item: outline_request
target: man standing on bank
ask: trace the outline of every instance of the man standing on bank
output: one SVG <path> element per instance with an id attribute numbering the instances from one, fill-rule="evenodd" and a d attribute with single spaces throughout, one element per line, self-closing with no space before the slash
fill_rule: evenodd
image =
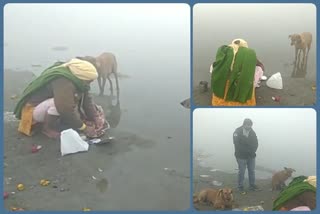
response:
<path id="1" fill-rule="evenodd" d="M 238 165 L 238 188 L 241 194 L 245 194 L 243 183 L 244 183 L 244 176 L 247 167 L 248 169 L 248 173 L 250 189 L 252 191 L 257 191 L 261 190 L 255 185 L 255 161 L 256 153 L 258 146 L 258 140 L 255 132 L 252 128 L 253 123 L 252 120 L 248 118 L 244 120 L 243 125 L 236 129 L 233 135 L 233 140 L 235 148 L 235 155 Z"/>

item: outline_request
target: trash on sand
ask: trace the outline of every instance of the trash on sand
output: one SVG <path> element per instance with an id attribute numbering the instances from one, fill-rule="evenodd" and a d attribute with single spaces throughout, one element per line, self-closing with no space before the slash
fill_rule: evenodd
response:
<path id="1" fill-rule="evenodd" d="M 75 131 L 72 129 L 68 129 L 61 132 L 61 155 L 63 156 L 68 154 L 80 152 L 84 151 L 88 151 L 89 146 L 88 143 L 81 139 L 80 135 Z"/>
<path id="2" fill-rule="evenodd" d="M 3 119 L 5 122 L 14 122 L 19 120 L 15 117 L 15 116 L 13 112 L 4 112 Z"/>
<path id="3" fill-rule="evenodd" d="M 221 186 L 222 184 L 222 182 L 217 181 L 213 180 L 215 181 L 212 181 L 212 184 L 215 186 Z"/>
<path id="4" fill-rule="evenodd" d="M 11 207 L 11 211 L 24 211 L 24 209 L 23 208 Z"/>
<path id="5" fill-rule="evenodd" d="M 260 204 L 264 204 L 264 201 L 260 201 Z"/>
<path id="6" fill-rule="evenodd" d="M 165 171 L 174 172 L 175 170 L 171 168 L 164 168 Z"/>
<path id="7" fill-rule="evenodd" d="M 264 81 L 268 79 L 267 78 L 266 76 L 262 76 L 260 79 Z"/>
<path id="8" fill-rule="evenodd" d="M 20 184 L 17 185 L 17 190 L 22 191 L 26 188 L 25 187 L 24 185 L 20 183 Z"/>
<path id="9" fill-rule="evenodd" d="M 176 170 L 171 168 L 164 168 L 164 169 L 169 175 L 173 175 L 176 174 Z"/>
<path id="10" fill-rule="evenodd" d="M 115 137 L 110 137 L 102 139 L 98 138 L 92 139 L 87 142 L 90 144 L 103 144 L 111 142 L 114 138 Z"/>
<path id="11" fill-rule="evenodd" d="M 11 192 L 11 194 L 15 194 L 15 192 Z"/>
<path id="12" fill-rule="evenodd" d="M 3 198 L 6 199 L 9 197 L 9 193 L 8 192 L 4 192 L 3 194 Z"/>
<path id="13" fill-rule="evenodd" d="M 18 96 L 17 95 L 13 95 L 9 98 L 14 99 L 18 98 Z"/>
<path id="14" fill-rule="evenodd" d="M 314 86 L 312 86 L 312 90 L 315 91 L 316 89 L 316 87 Z"/>
<path id="15" fill-rule="evenodd" d="M 271 88 L 278 89 L 283 89 L 282 77 L 281 76 L 280 72 L 277 73 L 273 75 L 267 80 L 266 85 Z"/>
<path id="16" fill-rule="evenodd" d="M 32 153 L 35 153 L 39 151 L 42 147 L 41 145 L 32 145 L 32 150 L 31 148 Z"/>
<path id="17" fill-rule="evenodd" d="M 94 176 L 92 176 L 92 179 L 96 180 L 97 178 Z"/>
<path id="18" fill-rule="evenodd" d="M 208 175 L 200 175 L 200 177 L 205 178 L 211 177 Z"/>
<path id="19" fill-rule="evenodd" d="M 8 186 L 11 182 L 12 178 L 10 177 L 6 178 L 5 177 L 5 181 Z"/>
<path id="20" fill-rule="evenodd" d="M 50 181 L 45 179 L 41 179 L 40 181 L 40 185 L 43 186 L 48 186 L 50 183 Z"/>
<path id="21" fill-rule="evenodd" d="M 89 208 L 83 208 L 82 211 L 91 211 L 91 209 Z"/>
<path id="22" fill-rule="evenodd" d="M 210 172 L 214 172 L 219 171 L 219 169 L 211 169 Z"/>
<path id="23" fill-rule="evenodd" d="M 272 97 L 272 101 L 273 100 L 277 102 L 281 101 L 280 100 L 280 96 L 276 96 Z"/>
<path id="24" fill-rule="evenodd" d="M 252 206 L 243 208 L 243 211 L 264 211 L 263 207 L 259 205 L 257 206 Z"/>
<path id="25" fill-rule="evenodd" d="M 98 168 L 99 173 L 100 172 L 102 172 L 104 171 L 100 168 Z"/>

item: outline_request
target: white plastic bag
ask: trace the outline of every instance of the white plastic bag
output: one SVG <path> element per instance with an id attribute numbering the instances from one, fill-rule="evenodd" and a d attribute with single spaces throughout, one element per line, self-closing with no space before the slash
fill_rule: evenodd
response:
<path id="1" fill-rule="evenodd" d="M 282 77 L 281 76 L 280 72 L 277 73 L 273 75 L 267 80 L 266 85 L 271 88 L 278 89 L 283 89 Z"/>
<path id="2" fill-rule="evenodd" d="M 61 144 L 61 155 L 63 156 L 68 154 L 80 152 L 84 151 L 88 151 L 89 145 L 86 141 L 84 141 L 76 131 L 72 129 L 68 129 L 61 132 L 61 138 L 60 136 Z"/>

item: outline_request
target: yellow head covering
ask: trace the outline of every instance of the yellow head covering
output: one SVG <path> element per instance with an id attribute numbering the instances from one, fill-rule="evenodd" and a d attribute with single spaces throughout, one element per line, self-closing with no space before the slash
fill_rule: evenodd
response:
<path id="1" fill-rule="evenodd" d="M 86 61 L 74 58 L 75 59 L 71 59 L 70 61 L 63 64 L 60 66 L 67 67 L 68 67 L 72 73 L 74 75 L 78 78 L 82 80 L 92 81 L 96 79 L 97 79 L 98 75 L 96 68 L 90 63 Z"/>
<path id="2" fill-rule="evenodd" d="M 316 188 L 316 176 L 309 176 L 308 178 L 304 180 L 304 182 L 308 182 L 308 183 Z"/>
<path id="3" fill-rule="evenodd" d="M 231 70 L 232 70 L 235 58 L 235 56 L 238 51 L 239 47 L 243 47 L 248 48 L 248 44 L 245 40 L 238 38 L 239 39 L 235 39 L 230 43 L 232 44 L 228 44 L 230 45 L 228 46 L 233 48 L 234 57 L 233 55 L 233 60 L 231 66 Z"/>

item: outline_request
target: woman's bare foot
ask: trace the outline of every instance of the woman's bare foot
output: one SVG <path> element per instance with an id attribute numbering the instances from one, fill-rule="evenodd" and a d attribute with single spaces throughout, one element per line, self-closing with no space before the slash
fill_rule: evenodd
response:
<path id="1" fill-rule="evenodd" d="M 60 137 L 60 133 L 56 131 L 52 130 L 44 129 L 42 129 L 42 133 L 48 137 L 52 139 L 59 139 Z"/>

